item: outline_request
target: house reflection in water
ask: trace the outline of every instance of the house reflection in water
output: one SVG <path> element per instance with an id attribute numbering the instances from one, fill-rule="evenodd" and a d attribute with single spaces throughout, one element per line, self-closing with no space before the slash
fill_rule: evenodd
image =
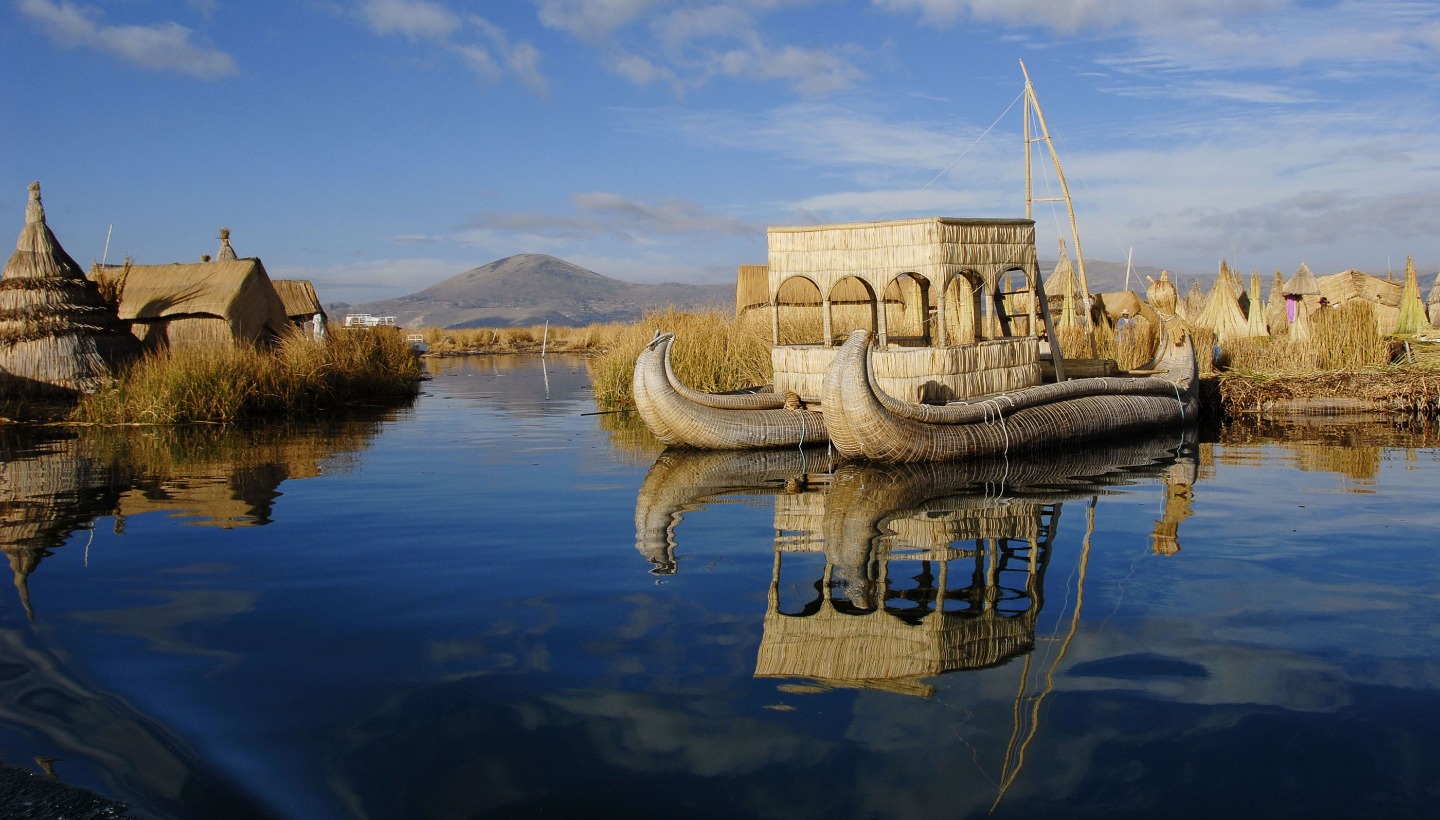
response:
<path id="1" fill-rule="evenodd" d="M 267 524 L 282 481 L 346 470 L 379 427 L 380 420 L 343 422 L 299 432 L 277 428 L 246 431 L 211 428 L 106 429 L 79 436 L 0 429 L 0 544 L 10 564 L 20 601 L 30 619 L 36 617 L 30 599 L 29 578 L 54 550 L 66 544 L 77 531 L 91 528 L 97 518 L 114 515 L 116 533 L 123 533 L 126 517 L 155 511 L 188 518 L 191 523 L 229 528 Z"/>
<path id="2" fill-rule="evenodd" d="M 935 690 L 924 680 L 951 671 L 992 667 L 1034 649 L 1037 620 L 1044 606 L 1045 576 L 1064 501 L 1092 504 L 1112 486 L 1133 483 L 1138 476 L 1161 477 L 1168 491 L 1165 512 L 1152 534 L 1152 549 L 1166 554 L 1179 551 L 1178 525 L 1188 514 L 1197 469 L 1191 445 L 1166 438 L 1026 460 L 898 465 L 846 463 L 832 469 L 824 457 L 800 450 L 734 453 L 665 451 L 655 463 L 640 490 L 636 511 L 637 549 L 653 563 L 652 573 L 669 574 L 678 570 L 676 529 L 686 513 L 735 498 L 774 497 L 775 556 L 755 676 L 808 680 L 826 687 L 875 688 L 927 697 Z M 1094 520 L 1086 508 L 1086 527 Z"/>
<path id="3" fill-rule="evenodd" d="M 949 671 L 993 666 L 1033 647 L 1037 617 L 1043 605 L 1043 580 L 1061 504 L 979 495 L 926 497 L 938 487 L 910 470 L 845 464 L 834 474 L 828 493 L 777 497 L 777 528 L 785 529 L 817 514 L 806 503 L 819 506 L 821 538 L 784 538 L 777 540 L 773 572 L 755 674 L 760 677 L 809 678 L 833 686 L 876 688 L 924 696 L 934 691 L 923 680 Z M 794 561 L 801 552 L 823 554 L 822 574 L 814 578 L 815 562 Z M 808 589 L 814 593 L 787 605 L 782 589 Z M 797 579 L 786 572 L 787 558 L 798 568 L 810 568 L 811 574 Z"/>

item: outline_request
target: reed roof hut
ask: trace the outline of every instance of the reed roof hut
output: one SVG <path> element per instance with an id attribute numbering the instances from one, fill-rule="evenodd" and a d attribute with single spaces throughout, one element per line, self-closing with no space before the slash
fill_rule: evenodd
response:
<path id="1" fill-rule="evenodd" d="M 311 322 L 317 314 L 324 320 L 328 320 L 317 294 L 311 282 L 307 280 L 290 280 L 279 279 L 271 281 L 281 301 L 284 311 L 291 323 L 297 326 L 304 326 L 307 322 Z"/>
<path id="2" fill-rule="evenodd" d="M 162 265 L 131 265 L 125 280 L 119 306 L 120 319 L 131 323 L 131 331 L 146 348 L 233 343 L 265 344 L 274 341 L 290 322 L 284 305 L 259 258 L 244 258 L 209 262 Z"/>
<path id="3" fill-rule="evenodd" d="M 62 397 L 97 390 L 111 374 L 113 366 L 137 352 L 137 346 L 118 319 L 114 307 L 106 302 L 97 286 L 65 251 L 46 223 L 38 182 L 30 184 L 25 224 L 0 279 L 0 390 L 9 395 Z"/>
<path id="4" fill-rule="evenodd" d="M 1251 275 L 1251 284 L 1248 296 L 1248 308 L 1247 315 L 1248 335 L 1252 337 L 1260 337 L 1269 336 L 1266 307 L 1261 297 L 1261 283 L 1258 271 L 1253 271 Z"/>
<path id="5" fill-rule="evenodd" d="M 1395 333 L 1400 334 L 1415 334 L 1429 329 L 1425 308 L 1420 296 L 1418 281 L 1412 257 L 1407 256 L 1405 277 L 1400 302 Z"/>
<path id="6" fill-rule="evenodd" d="M 1211 329 L 1222 344 L 1230 340 L 1250 336 L 1247 320 L 1235 295 L 1234 284 L 1227 269 L 1223 267 L 1216 279 L 1198 315 L 1188 317 L 1188 321 L 1195 325 Z"/>
<path id="7" fill-rule="evenodd" d="M 1286 312 L 1286 301 L 1283 295 L 1284 283 L 1284 277 L 1281 271 L 1277 269 L 1274 274 L 1272 281 L 1269 295 L 1265 308 L 1265 315 L 1268 328 L 1273 335 L 1282 332 L 1289 324 Z"/>

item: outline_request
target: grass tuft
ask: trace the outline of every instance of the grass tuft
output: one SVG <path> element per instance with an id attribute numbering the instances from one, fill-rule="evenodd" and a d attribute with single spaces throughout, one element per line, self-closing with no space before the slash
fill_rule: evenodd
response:
<path id="1" fill-rule="evenodd" d="M 298 332 L 287 335 L 274 349 L 256 349 L 246 346 L 199 346 L 151 352 L 122 371 L 111 388 L 82 397 L 70 417 L 73 422 L 95 424 L 177 424 L 203 422 L 230 423 L 301 413 L 322 413 L 352 402 L 389 401 L 416 394 L 420 369 L 405 340 L 396 332 L 335 328 L 319 343 Z"/>

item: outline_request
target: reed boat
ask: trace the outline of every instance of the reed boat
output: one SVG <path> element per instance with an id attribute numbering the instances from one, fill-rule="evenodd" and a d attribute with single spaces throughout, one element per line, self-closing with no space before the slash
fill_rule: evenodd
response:
<path id="1" fill-rule="evenodd" d="M 1083 397 L 1110 383 L 1081 380 L 1081 385 L 1021 394 L 1048 379 L 1065 383 L 1067 360 L 1063 357 L 1037 257 L 1027 154 L 1026 218 L 963 218 L 940 216 L 767 229 L 768 264 L 739 266 L 736 304 L 741 317 L 753 310 L 770 324 L 773 382 L 765 390 L 743 395 L 715 395 L 690 389 L 677 380 L 668 360 L 674 334 L 659 334 L 641 354 L 634 375 L 634 401 L 649 430 L 666 444 L 704 449 L 743 449 L 802 445 L 836 439 L 832 419 L 858 417 L 863 408 L 836 407 L 846 394 L 825 390 L 832 368 L 839 365 L 852 331 L 861 334 L 860 351 L 868 351 L 861 370 L 874 393 L 896 400 L 890 414 L 904 417 L 903 407 L 915 406 L 922 419 L 940 412 L 933 407 L 955 402 L 981 403 L 1000 395 Z M 1090 301 L 1073 213 L 1070 234 L 1075 247 L 1080 300 L 1067 288 L 1061 314 L 1061 329 L 1072 329 L 1078 313 L 1089 342 Z M 934 460 L 949 452 L 973 456 L 973 448 L 896 441 L 897 460 Z M 884 461 L 888 445 L 858 447 L 852 424 L 843 435 L 850 450 L 840 452 Z M 1130 383 L 1117 390 L 1160 390 L 1160 379 Z M 1150 423 L 1148 416 L 1136 423 L 1112 413 L 1099 418 L 1117 421 L 1123 430 Z M 1040 112 L 1026 75 L 1027 111 Z M 1061 404 L 1042 402 L 1049 409 L 1032 411 L 1025 418 L 1043 418 Z M 1037 442 L 1064 435 L 1059 430 L 1030 435 Z M 1027 114 L 1026 142 L 1049 142 L 1049 134 L 1031 141 Z M 935 437 L 920 427 L 921 442 Z M 1094 399 L 1075 406 L 1083 413 Z M 1061 262 L 1069 265 L 1061 242 Z"/>
<path id="2" fill-rule="evenodd" d="M 868 330 L 852 331 L 826 376 L 822 393 L 832 445 L 842 457 L 902 463 L 989 457 L 1095 441 L 1172 427 L 1179 429 L 1198 412 L 1198 375 L 1193 343 L 1188 332 L 1178 329 L 1165 335 L 1155 359 L 1135 376 L 1081 378 L 1005 391 L 941 405 L 908 402 L 892 397 L 876 384 L 870 359 Z"/>
<path id="3" fill-rule="evenodd" d="M 764 389 L 720 394 L 707 393 L 689 388 L 675 378 L 671 362 L 674 333 L 659 333 L 644 347 L 637 358 L 632 386 L 636 407 L 642 419 L 655 437 L 670 445 L 717 450 L 754 449 L 826 443 L 828 437 L 822 414 L 812 409 L 806 409 L 796 396 Z"/>

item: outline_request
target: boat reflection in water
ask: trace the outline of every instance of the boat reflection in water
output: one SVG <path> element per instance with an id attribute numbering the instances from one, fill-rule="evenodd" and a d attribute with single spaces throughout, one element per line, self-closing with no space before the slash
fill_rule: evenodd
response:
<path id="1" fill-rule="evenodd" d="M 697 452 L 670 450 L 659 456 L 639 492 L 636 513 L 637 548 L 653 565 L 652 572 L 671 575 L 679 569 L 676 528 L 688 512 L 739 497 L 774 496 L 775 560 L 755 676 L 809 680 L 811 685 L 881 689 L 925 696 L 935 691 L 924 680 L 951 671 L 992 667 L 1034 649 L 1037 619 L 1045 603 L 1045 574 L 1064 503 L 1084 503 L 1087 554 L 1095 500 L 1115 487 L 1160 478 L 1167 488 L 1166 510 L 1151 535 L 1152 550 L 1165 555 L 1179 551 L 1178 525 L 1188 514 L 1197 467 L 1191 438 L 1163 437 L 1026 459 L 887 465 L 855 462 L 833 465 L 822 451 Z"/>

